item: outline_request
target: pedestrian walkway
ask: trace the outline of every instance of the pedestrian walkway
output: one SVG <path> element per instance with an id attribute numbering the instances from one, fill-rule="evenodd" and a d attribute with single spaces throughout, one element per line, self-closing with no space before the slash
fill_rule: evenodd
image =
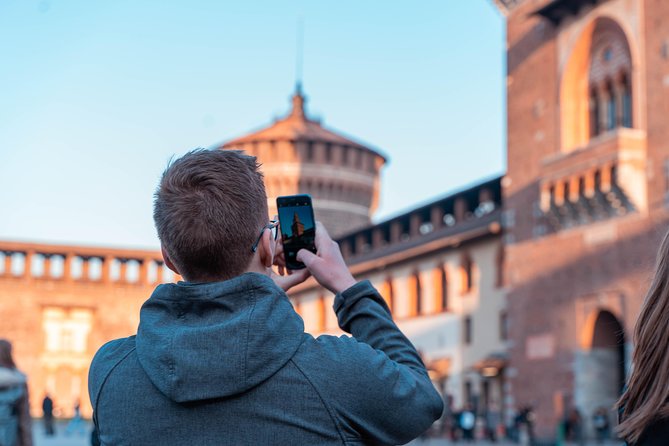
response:
<path id="1" fill-rule="evenodd" d="M 454 442 L 444 439 L 430 439 L 426 440 L 416 440 L 408 444 L 411 446 L 454 446 L 458 445 L 465 446 L 519 446 L 519 443 L 516 443 L 504 441 L 492 442 L 486 441 L 464 442 L 465 441 Z M 592 441 L 594 442 L 586 442 L 581 445 L 578 445 L 574 443 L 564 443 L 564 446 L 623 446 L 624 444 L 620 442 L 615 442 L 599 443 Z"/>
<path id="2" fill-rule="evenodd" d="M 90 435 L 92 428 L 89 422 L 85 422 L 85 428 L 81 431 L 67 435 L 65 434 L 67 423 L 56 423 L 55 428 L 56 432 L 56 436 L 46 437 L 42 420 L 38 419 L 33 421 L 33 438 L 35 446 L 86 446 L 90 445 Z"/>

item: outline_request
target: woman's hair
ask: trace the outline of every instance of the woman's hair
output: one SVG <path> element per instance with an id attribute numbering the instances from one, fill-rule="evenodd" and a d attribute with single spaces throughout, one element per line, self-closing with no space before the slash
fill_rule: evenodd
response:
<path id="1" fill-rule="evenodd" d="M 621 423 L 618 427 L 618 434 L 630 443 L 637 442 L 646 428 L 653 422 L 662 418 L 669 417 L 669 248 L 669 232 L 664 237 L 658 252 L 655 274 L 646 296 L 634 330 L 634 341 L 633 366 L 627 387 L 617 404 L 621 414 Z"/>
<path id="2" fill-rule="evenodd" d="M 16 367 L 12 355 L 12 344 L 8 340 L 4 339 L 0 339 L 0 366 L 3 367 L 15 369 Z"/>

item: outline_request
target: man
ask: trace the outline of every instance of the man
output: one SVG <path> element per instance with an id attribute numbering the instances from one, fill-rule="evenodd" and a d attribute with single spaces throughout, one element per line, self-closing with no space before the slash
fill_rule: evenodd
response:
<path id="1" fill-rule="evenodd" d="M 357 283 L 345 265 L 338 247 L 319 222 L 316 231 L 317 254 L 301 250 L 297 256 L 308 268 L 285 276 L 272 273 L 273 264 L 283 272 L 285 265 L 281 243 L 272 237 L 277 225 L 268 222 L 267 201 L 262 177 L 255 159 L 236 151 L 196 150 L 173 162 L 164 173 L 155 195 L 154 217 L 166 265 L 186 281 L 158 286 L 142 307 L 137 335 L 107 343 L 97 353 L 90 368 L 89 385 L 96 429 L 102 445 L 333 445 L 406 443 L 428 428 L 441 414 L 443 406 L 414 347 L 396 327 L 381 297 L 368 281 Z M 310 275 L 336 295 L 334 308 L 341 328 L 354 337 L 312 336 L 304 332 L 303 321 L 293 309 L 284 291 L 303 281 Z"/>
<path id="2" fill-rule="evenodd" d="M 45 436 L 53 436 L 55 433 L 54 428 L 53 405 L 53 401 L 48 393 L 46 393 L 42 403 L 43 416 L 43 420 L 45 429 Z"/>

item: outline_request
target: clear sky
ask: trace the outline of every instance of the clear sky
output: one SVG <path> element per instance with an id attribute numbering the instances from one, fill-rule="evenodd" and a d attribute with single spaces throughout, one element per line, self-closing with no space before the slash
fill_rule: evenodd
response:
<path id="1" fill-rule="evenodd" d="M 210 1 L 120 0 L 1 0 L 0 11 L 0 239 L 152 248 L 159 247 L 151 216 L 152 193 L 169 158 L 199 146 L 208 147 L 264 125 L 287 111 L 295 80 L 296 24 L 300 15 L 304 21 L 304 89 L 309 98 L 308 111 L 328 125 L 380 149 L 391 158 L 382 175 L 381 206 L 375 217 L 377 221 L 476 181 L 505 171 L 504 22 L 491 0 L 340 0 L 336 2 L 296 0 Z"/>

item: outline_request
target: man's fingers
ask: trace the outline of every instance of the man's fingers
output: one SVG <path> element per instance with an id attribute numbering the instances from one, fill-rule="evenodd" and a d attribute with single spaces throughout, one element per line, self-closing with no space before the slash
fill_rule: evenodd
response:
<path id="1" fill-rule="evenodd" d="M 313 264 L 314 261 L 318 259 L 318 256 L 312 253 L 312 252 L 305 249 L 300 249 L 298 252 L 296 257 L 298 261 L 299 261 L 303 263 L 308 267 Z"/>
<path id="2" fill-rule="evenodd" d="M 315 243 L 317 250 L 321 247 L 326 245 L 331 239 L 324 225 L 320 221 L 316 221 L 316 226 Z"/>
<path id="3" fill-rule="evenodd" d="M 292 274 L 284 276 L 280 276 L 272 273 L 272 278 L 279 287 L 286 291 L 287 291 L 294 286 L 299 284 L 303 282 L 308 278 L 310 274 L 307 269 L 297 271 L 293 271 Z"/>

